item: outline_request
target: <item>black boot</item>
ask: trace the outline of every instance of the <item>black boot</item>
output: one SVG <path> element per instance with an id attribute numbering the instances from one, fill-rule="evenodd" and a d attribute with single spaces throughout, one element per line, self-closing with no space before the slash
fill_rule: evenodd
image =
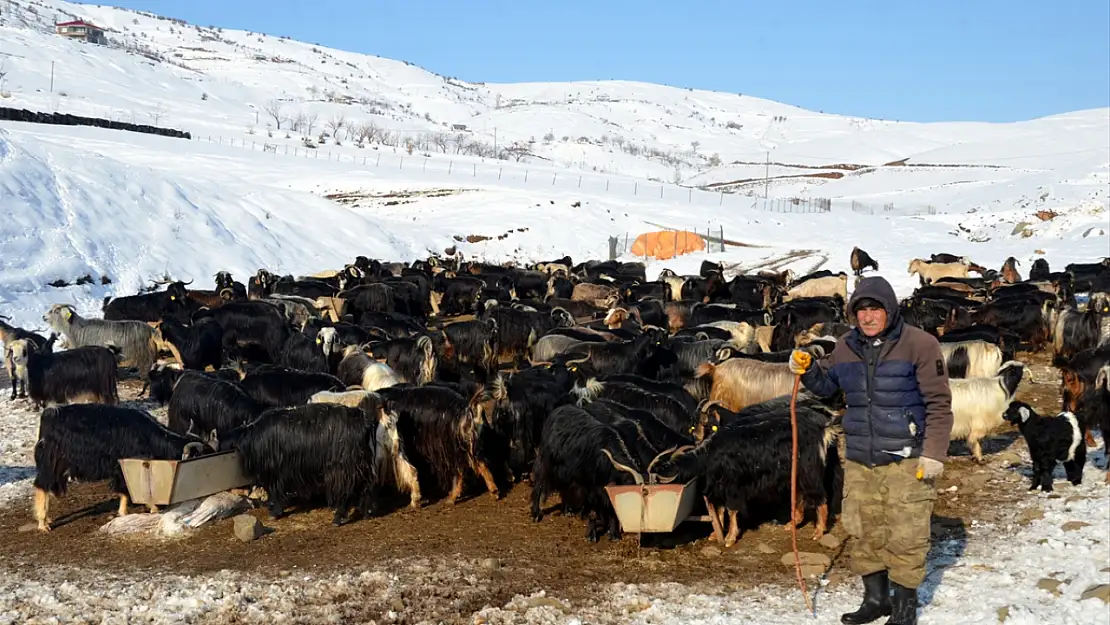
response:
<path id="1" fill-rule="evenodd" d="M 917 614 L 918 600 L 916 588 L 907 588 L 895 583 L 891 584 L 893 591 L 893 595 L 891 616 L 885 625 L 917 625 Z"/>
<path id="2" fill-rule="evenodd" d="M 884 616 L 890 615 L 892 607 L 889 595 L 889 589 L 888 572 L 880 571 L 862 577 L 865 592 L 862 604 L 857 611 L 843 614 L 840 621 L 847 625 L 863 625 L 874 621 Z"/>

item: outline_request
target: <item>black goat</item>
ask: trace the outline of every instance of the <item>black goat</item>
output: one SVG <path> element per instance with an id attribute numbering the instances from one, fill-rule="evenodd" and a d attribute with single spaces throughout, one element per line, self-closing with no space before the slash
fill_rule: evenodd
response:
<path id="1" fill-rule="evenodd" d="M 246 423 L 254 419 L 270 406 L 255 400 L 242 390 L 236 383 L 194 373 L 181 376 L 174 387 L 168 408 L 167 428 L 182 434 L 186 433 L 205 434 L 214 430 L 221 434 Z"/>
<path id="2" fill-rule="evenodd" d="M 203 370 L 209 366 L 219 370 L 223 364 L 223 328 L 214 319 L 206 318 L 187 326 L 168 318 L 155 324 L 155 341 L 159 343 L 160 349 L 166 349 L 172 353 L 179 364 L 186 369 Z"/>
<path id="3" fill-rule="evenodd" d="M 203 454 L 213 451 L 199 437 L 172 432 L 147 413 L 137 410 L 99 404 L 75 404 L 44 409 L 40 418 L 38 438 L 34 448 L 36 474 L 34 480 L 34 514 L 40 530 L 49 531 L 49 496 L 64 497 L 69 479 L 84 481 L 109 480 L 109 489 L 119 495 L 119 516 L 127 514 L 129 495 L 119 462 L 123 458 L 141 458 L 167 460 L 182 459 L 193 449 Z"/>
<path id="4" fill-rule="evenodd" d="M 118 404 L 118 353 L 108 348 L 97 346 L 78 347 L 56 353 L 52 351 L 57 335 L 53 333 L 42 348 L 36 348 L 30 340 L 24 339 L 12 342 L 7 348 L 13 371 L 17 374 L 25 372 L 21 377 L 26 383 L 26 389 L 36 409 L 49 405 L 80 403 L 94 403 L 112 405 Z"/>
<path id="5" fill-rule="evenodd" d="M 377 505 L 378 435 L 395 437 L 396 431 L 379 430 L 380 421 L 377 415 L 364 413 L 361 409 L 327 403 L 315 403 L 301 406 L 267 410 L 256 419 L 218 437 L 214 432 L 210 440 L 218 440 L 219 450 L 238 449 L 242 471 L 267 491 L 269 513 L 273 519 L 282 518 L 289 503 L 309 502 L 322 497 L 334 511 L 333 525 L 342 525 L 349 522 L 353 508 L 365 518 L 374 514 Z"/>
<path id="6" fill-rule="evenodd" d="M 271 407 L 284 407 L 300 405 L 308 402 L 312 395 L 321 391 L 345 391 L 345 385 L 336 377 L 326 373 L 305 372 L 278 366 L 265 366 L 246 375 L 239 383 L 244 392 L 255 400 Z"/>

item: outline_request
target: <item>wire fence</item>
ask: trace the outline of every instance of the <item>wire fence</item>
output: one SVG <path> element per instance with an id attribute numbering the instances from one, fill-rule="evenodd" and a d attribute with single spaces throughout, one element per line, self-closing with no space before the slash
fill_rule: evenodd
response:
<path id="1" fill-rule="evenodd" d="M 408 152 L 405 148 L 375 145 L 361 148 L 352 146 L 314 145 L 260 138 L 241 138 L 210 135 L 193 135 L 194 140 L 254 150 L 288 157 L 349 164 L 369 169 L 397 169 L 409 174 L 419 173 L 472 179 L 476 183 L 518 183 L 537 187 L 544 186 L 566 191 L 578 191 L 646 200 L 661 200 L 670 204 L 688 204 L 706 207 L 753 210 L 780 213 L 807 214 L 829 213 L 842 210 L 864 214 L 898 216 L 930 215 L 938 213 L 934 206 L 896 206 L 892 203 L 870 204 L 857 201 L 814 197 L 765 197 L 711 190 L 656 181 L 621 178 L 614 179 L 594 172 L 549 169 L 533 169 L 526 163 L 468 157 L 442 153 Z"/>

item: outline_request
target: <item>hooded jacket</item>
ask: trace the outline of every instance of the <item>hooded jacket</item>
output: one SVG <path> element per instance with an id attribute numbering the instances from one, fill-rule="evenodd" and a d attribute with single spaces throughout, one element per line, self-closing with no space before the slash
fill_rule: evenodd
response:
<path id="1" fill-rule="evenodd" d="M 805 387 L 816 394 L 827 398 L 841 388 L 845 393 L 847 408 L 843 421 L 847 450 L 846 459 L 873 467 L 923 455 L 939 461 L 945 461 L 953 422 L 947 371 L 938 340 L 921 329 L 905 324 L 901 317 L 897 299 L 891 285 L 880 276 L 861 279 L 848 302 L 849 317 L 854 321 L 854 307 L 861 299 L 868 298 L 879 302 L 887 313 L 886 327 L 878 336 L 868 338 L 856 327 L 839 339 L 833 351 L 810 367 L 801 378 Z"/>

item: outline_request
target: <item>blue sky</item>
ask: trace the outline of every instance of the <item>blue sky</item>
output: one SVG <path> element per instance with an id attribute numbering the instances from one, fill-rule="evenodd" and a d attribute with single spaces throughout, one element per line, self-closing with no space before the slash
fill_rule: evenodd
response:
<path id="1" fill-rule="evenodd" d="M 438 73 L 471 81 L 499 82 L 627 79 L 753 95 L 824 112 L 913 121 L 1014 121 L 1082 109 L 1110 106 L 1110 0 L 925 0 L 832 2 L 828 0 L 728 0 L 679 3 L 656 0 L 405 0 L 385 1 L 297 0 L 206 0 L 118 1 L 114 4 L 184 19 L 191 23 L 243 29 L 416 63 Z"/>

